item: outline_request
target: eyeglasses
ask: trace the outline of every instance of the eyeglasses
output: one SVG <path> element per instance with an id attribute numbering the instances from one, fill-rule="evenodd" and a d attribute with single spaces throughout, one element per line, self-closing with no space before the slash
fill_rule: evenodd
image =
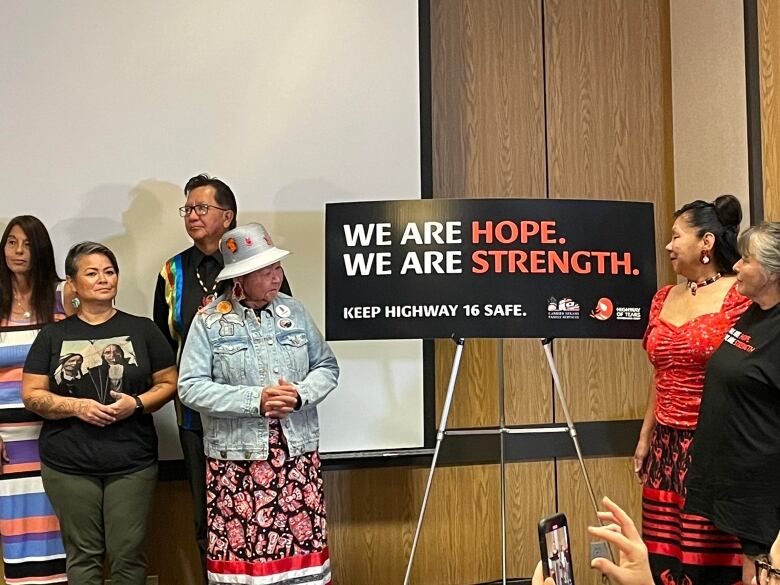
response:
<path id="1" fill-rule="evenodd" d="M 179 213 L 181 217 L 187 217 L 194 210 L 198 216 L 202 216 L 207 214 L 211 208 L 212 208 L 224 211 L 228 211 L 227 209 L 219 207 L 214 205 L 202 204 L 198 204 L 193 206 L 184 206 L 179 208 Z"/>
<path id="2" fill-rule="evenodd" d="M 756 579 L 756 583 L 759 585 L 768 585 L 773 582 L 778 583 L 780 578 L 780 570 L 773 567 L 770 563 L 768 558 L 755 559 Z"/>

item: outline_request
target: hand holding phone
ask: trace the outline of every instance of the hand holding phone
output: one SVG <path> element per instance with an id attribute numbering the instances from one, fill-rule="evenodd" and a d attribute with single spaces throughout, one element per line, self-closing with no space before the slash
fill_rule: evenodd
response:
<path id="1" fill-rule="evenodd" d="M 541 558 L 544 577 L 552 577 L 557 585 L 574 585 L 573 571 L 567 520 L 565 514 L 557 514 L 541 520 L 538 527 Z"/>

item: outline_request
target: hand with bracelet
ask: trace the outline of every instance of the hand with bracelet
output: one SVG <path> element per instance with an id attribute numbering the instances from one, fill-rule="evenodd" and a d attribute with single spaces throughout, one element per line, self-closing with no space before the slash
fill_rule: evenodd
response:
<path id="1" fill-rule="evenodd" d="M 119 392 L 111 391 L 110 395 L 117 401 L 112 405 L 117 407 L 116 420 L 121 420 L 135 414 L 151 413 L 157 410 L 170 400 L 176 389 L 177 370 L 174 366 L 152 373 L 152 387 L 144 393 L 137 395 L 130 395 Z"/>
<path id="2" fill-rule="evenodd" d="M 143 403 L 138 395 L 131 395 L 115 391 L 110 391 L 110 395 L 115 401 L 111 406 L 115 407 L 116 416 L 116 420 L 121 420 L 144 411 Z"/>

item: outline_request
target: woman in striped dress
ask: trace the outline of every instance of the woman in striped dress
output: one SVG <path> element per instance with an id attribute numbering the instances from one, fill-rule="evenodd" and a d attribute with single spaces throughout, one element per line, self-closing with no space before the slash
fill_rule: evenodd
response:
<path id="1" fill-rule="evenodd" d="M 64 316 L 61 284 L 55 269 L 52 245 L 46 229 L 36 217 L 27 215 L 14 217 L 8 224 L 0 240 L 3 252 L 0 256 L 0 539 L 2 545 L 5 582 L 9 584 L 44 584 L 65 582 L 65 555 L 57 519 L 42 486 L 37 441 L 42 422 L 39 417 L 24 408 L 21 397 L 22 370 L 29 348 L 42 326 Z"/>

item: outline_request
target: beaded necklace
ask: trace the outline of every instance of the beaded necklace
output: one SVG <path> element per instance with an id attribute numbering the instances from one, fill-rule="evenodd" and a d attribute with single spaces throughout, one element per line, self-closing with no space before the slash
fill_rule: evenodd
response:
<path id="1" fill-rule="evenodd" d="M 210 290 L 204 283 L 199 273 L 199 269 L 200 268 L 196 267 L 195 274 L 199 284 L 205 294 L 204 295 L 201 302 L 201 306 L 204 307 L 212 302 L 216 297 L 216 290 L 219 283 L 215 280 Z"/>
<path id="2" fill-rule="evenodd" d="M 690 292 L 692 296 L 696 295 L 699 288 L 706 286 L 715 282 L 722 276 L 719 272 L 714 275 L 708 278 L 698 282 L 688 280 L 687 285 L 686 285 Z"/>

